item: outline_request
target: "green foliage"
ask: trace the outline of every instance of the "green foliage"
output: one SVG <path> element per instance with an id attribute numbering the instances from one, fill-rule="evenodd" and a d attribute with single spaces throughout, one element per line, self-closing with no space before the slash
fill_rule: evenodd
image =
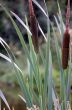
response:
<path id="1" fill-rule="evenodd" d="M 25 83 L 25 81 L 23 77 L 23 73 L 17 65 L 16 63 L 16 59 L 11 50 L 6 47 L 4 47 L 6 50 L 9 56 L 9 59 L 7 56 L 0 54 L 0 56 L 7 60 L 8 61 L 12 64 L 14 68 L 16 73 L 16 77 L 22 91 L 24 96 L 20 98 L 23 99 L 25 98 L 27 105 L 29 108 L 33 108 L 34 106 L 34 99 L 39 109 L 40 110 L 46 110 L 46 109 L 50 110 L 54 109 L 55 110 L 70 110 L 68 109 L 67 108 L 67 104 L 70 103 L 70 85 L 71 67 L 71 57 L 70 55 L 70 60 L 68 69 L 64 71 L 62 67 L 61 60 L 61 46 L 60 48 L 59 44 L 55 31 L 55 29 L 49 19 L 48 13 L 46 14 L 42 8 L 41 6 L 36 3 L 36 4 L 46 16 L 47 18 L 48 29 L 47 38 L 46 46 L 45 51 L 46 52 L 45 57 L 41 50 L 39 50 L 40 56 L 42 60 L 44 68 L 43 80 L 45 80 L 42 83 L 42 78 L 40 73 L 39 62 L 39 54 L 36 54 L 34 50 L 34 48 L 32 42 L 30 31 L 28 31 L 29 26 L 28 28 L 27 17 L 26 20 L 26 25 L 23 25 L 26 27 L 28 35 L 29 40 L 29 44 L 30 48 L 29 50 L 24 40 L 21 32 L 17 25 L 11 16 L 10 12 L 4 7 L 1 4 L 1 6 L 7 15 L 10 19 L 15 29 L 20 40 L 22 46 L 24 50 L 25 54 L 27 58 L 28 68 L 29 72 L 28 83 Z M 54 70 L 53 68 L 53 64 L 51 48 L 50 39 L 50 24 L 51 24 L 53 32 L 53 33 L 55 44 L 56 51 L 58 64 L 59 68 L 59 73 L 58 73 L 60 76 L 60 96 L 59 98 L 55 89 L 55 85 L 53 75 Z M 56 18 L 55 18 L 60 34 L 61 39 L 63 35 L 63 22 L 60 9 L 59 7 L 59 15 L 60 25 L 58 22 Z M 35 81 L 37 93 L 34 89 L 34 81 Z M 14 61 L 10 55 L 11 52 L 12 56 L 13 55 L 14 59 Z M 18 18 L 17 16 L 18 20 L 18 21 L 22 21 Z M 2 42 L 4 46 L 5 46 L 4 42 Z M 21 22 L 20 22 L 20 23 L 24 24 Z M 59 102 L 60 99 L 60 104 Z"/>

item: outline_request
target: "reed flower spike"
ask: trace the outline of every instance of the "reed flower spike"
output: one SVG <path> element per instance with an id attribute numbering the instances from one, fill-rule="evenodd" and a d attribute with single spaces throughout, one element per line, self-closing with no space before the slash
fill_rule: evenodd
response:
<path id="1" fill-rule="evenodd" d="M 32 35 L 32 40 L 34 48 L 36 53 L 38 53 L 39 49 L 38 35 L 38 23 L 36 17 L 34 13 L 33 5 L 32 4 L 32 0 L 29 0 L 29 6 L 30 20 L 30 24 Z"/>
<path id="2" fill-rule="evenodd" d="M 67 69 L 68 65 L 69 55 L 69 50 L 70 38 L 69 29 L 70 25 L 69 27 L 70 22 L 69 24 L 70 16 L 70 0 L 68 0 L 67 10 L 66 17 L 66 29 L 64 33 L 63 39 L 62 52 L 62 65 L 63 69 Z"/>

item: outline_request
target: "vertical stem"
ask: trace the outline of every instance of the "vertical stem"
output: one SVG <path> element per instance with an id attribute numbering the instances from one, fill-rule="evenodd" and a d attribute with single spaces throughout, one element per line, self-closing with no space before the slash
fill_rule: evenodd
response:
<path id="1" fill-rule="evenodd" d="M 66 29 L 68 30 L 69 29 L 69 25 L 70 15 L 70 0 L 68 0 L 67 10 L 66 17 Z"/>

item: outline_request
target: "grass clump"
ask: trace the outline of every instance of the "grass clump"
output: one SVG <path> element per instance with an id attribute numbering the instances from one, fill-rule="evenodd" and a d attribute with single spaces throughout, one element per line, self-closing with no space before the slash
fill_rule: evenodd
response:
<path id="1" fill-rule="evenodd" d="M 40 29 L 38 23 L 37 25 L 33 25 L 32 23 L 31 31 L 33 32 L 30 32 L 27 20 L 27 19 L 25 16 L 26 22 L 26 26 L 25 24 L 16 14 L 11 11 L 10 13 L 2 4 L 1 6 L 7 15 L 10 19 L 15 29 L 20 40 L 22 46 L 24 50 L 25 54 L 27 58 L 28 68 L 29 74 L 28 79 L 28 83 L 26 83 L 23 77 L 23 73 L 21 69 L 20 69 L 16 63 L 16 59 L 14 55 L 7 44 L 6 43 L 3 39 L 0 40 L 8 55 L 9 56 L 4 55 L 1 53 L 0 52 L 0 56 L 10 62 L 13 66 L 16 74 L 15 74 L 19 85 L 20 85 L 21 90 L 23 93 L 23 98 L 21 95 L 20 98 L 24 101 L 25 101 L 27 105 L 27 109 L 37 110 L 35 109 L 42 110 L 71 110 L 70 103 L 70 89 L 71 71 L 71 54 L 70 56 L 69 63 L 64 69 L 64 66 L 62 64 L 62 56 L 64 53 L 61 56 L 61 48 L 58 41 L 55 31 L 55 29 L 49 19 L 48 12 L 46 13 L 43 9 L 38 3 L 36 0 L 33 0 L 33 1 L 44 14 L 47 18 L 47 24 L 48 28 L 47 37 L 46 39 L 45 36 L 41 28 Z M 59 67 L 59 73 L 58 73 L 60 77 L 60 96 L 58 96 L 58 94 L 56 91 L 55 86 L 56 86 L 54 82 L 53 73 L 54 72 L 53 65 L 52 54 L 51 49 L 51 45 L 50 40 L 51 42 L 50 24 L 51 26 L 53 31 L 53 35 L 55 43 L 55 47 L 57 56 L 57 59 Z M 37 37 L 36 33 L 34 36 L 34 32 L 36 30 L 36 32 L 38 27 L 44 37 L 46 42 L 45 55 L 44 57 L 43 52 L 42 52 L 37 41 L 36 42 L 36 38 L 33 37 Z M 29 47 L 31 48 L 28 48 L 23 38 L 23 37 L 22 33 L 21 33 L 19 28 L 11 16 L 11 14 L 14 15 L 22 25 L 27 30 L 29 42 Z M 58 3 L 58 6 L 59 12 L 58 17 L 60 22 L 60 24 L 55 16 L 55 19 L 59 33 L 60 33 L 61 40 L 62 42 L 64 32 L 65 30 L 65 26 L 62 19 L 61 12 L 59 5 Z M 39 62 L 39 53 L 43 64 L 44 69 L 43 80 L 43 81 L 40 73 Z M 35 22 L 37 22 L 36 18 L 31 16 L 32 19 L 36 20 Z M 36 86 L 36 92 L 34 89 L 34 82 Z M 33 31 L 33 26 L 36 26 L 34 27 L 35 29 Z M 31 3 L 32 6 L 32 1 L 30 1 Z M 38 48 L 37 48 L 36 46 L 38 46 Z M 12 55 L 13 57 L 10 56 Z M 38 49 L 38 51 L 36 50 Z M 37 39 L 38 41 L 38 38 Z M 68 61 L 67 62 L 68 64 Z"/>

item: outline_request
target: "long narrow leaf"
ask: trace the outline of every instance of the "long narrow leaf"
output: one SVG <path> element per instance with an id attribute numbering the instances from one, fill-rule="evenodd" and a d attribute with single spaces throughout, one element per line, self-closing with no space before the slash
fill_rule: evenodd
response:
<path id="1" fill-rule="evenodd" d="M 47 95 L 47 83 L 49 72 L 49 60 L 50 46 L 50 22 L 48 12 L 47 15 L 47 38 L 46 49 L 46 53 L 45 66 L 45 71 L 44 84 L 44 98 L 43 102 L 44 104 L 43 105 L 45 110 L 46 104 L 45 106 L 46 102 L 46 98 L 45 98 Z M 47 11 L 47 6 L 46 9 Z M 45 5 L 46 5 L 46 4 L 45 3 Z"/>
<path id="2" fill-rule="evenodd" d="M 1 57 L 11 63 L 12 63 L 11 59 L 9 58 L 5 55 L 1 53 L 0 52 L 0 57 Z M 17 64 L 13 62 L 15 67 L 22 73 L 21 69 L 17 66 Z"/>
<path id="3" fill-rule="evenodd" d="M 62 100 L 63 106 L 64 107 L 65 104 L 66 96 L 65 96 L 65 92 L 66 92 L 66 86 L 65 86 L 65 75 L 64 75 L 64 71 L 63 71 L 62 64 L 61 64 L 61 55 L 60 55 L 60 51 L 59 50 L 60 50 L 60 48 L 58 44 L 58 41 L 56 37 L 56 34 L 55 33 L 53 25 L 51 24 L 52 25 L 53 33 L 54 34 L 54 40 L 55 40 L 55 48 L 56 48 L 56 53 L 57 53 L 57 60 L 58 60 L 59 68 L 60 68 L 60 93 L 61 93 L 61 100 Z M 63 109 L 64 109 L 64 108 Z"/>
<path id="4" fill-rule="evenodd" d="M 24 49 L 26 54 L 25 54 L 27 58 L 28 58 L 30 62 L 34 72 L 35 72 L 35 70 L 31 60 L 29 51 L 26 45 L 21 32 L 20 31 L 17 25 L 10 15 L 6 8 L 1 5 L 3 9 L 7 15 L 10 19 L 17 33 L 21 43 L 23 48 Z"/>
<path id="5" fill-rule="evenodd" d="M 69 101 L 70 101 L 70 87 L 71 83 L 70 85 L 71 77 L 71 68 L 72 70 L 71 65 L 72 58 L 71 54 L 72 56 L 71 51 L 71 41 L 70 43 L 70 56 L 69 54 L 70 57 L 69 66 L 68 70 L 66 83 L 67 85 L 66 90 L 67 88 L 66 93 L 66 100 Z"/>
<path id="6" fill-rule="evenodd" d="M 31 36 L 32 34 L 29 29 L 25 24 L 20 18 L 18 15 L 11 11 L 10 10 L 11 13 L 22 25 L 28 32 Z M 45 40 L 46 41 L 47 41 L 46 37 L 39 24 L 38 25 L 39 29 L 43 36 Z"/>
<path id="7" fill-rule="evenodd" d="M 0 89 L 0 96 L 1 98 L 4 102 L 9 110 L 11 110 L 9 105 L 4 95 Z"/>
<path id="8" fill-rule="evenodd" d="M 58 2 L 57 1 L 59 13 L 59 19 L 60 17 L 59 21 L 60 19 L 61 30 L 61 34 L 63 37 L 64 30 L 63 26 L 64 28 L 63 21 L 61 11 L 60 7 Z"/>
<path id="9" fill-rule="evenodd" d="M 18 95 L 22 100 L 25 104 L 26 102 L 26 100 L 20 95 Z"/>
<path id="10" fill-rule="evenodd" d="M 0 57 L 1 57 L 10 62 L 11 63 L 13 63 L 15 67 L 14 67 L 16 72 L 16 76 L 19 84 L 21 88 L 21 89 L 25 95 L 25 97 L 27 101 L 28 106 L 31 107 L 32 105 L 31 99 L 28 91 L 23 78 L 22 72 L 19 68 L 15 63 L 10 60 L 12 59 L 10 59 L 6 56 L 0 53 Z M 19 70 L 19 71 L 18 72 L 18 70 Z"/>
<path id="11" fill-rule="evenodd" d="M 32 0 L 38 7 L 44 14 L 47 18 L 48 17 L 46 13 L 39 3 L 38 4 L 37 0 Z"/>
<path id="12" fill-rule="evenodd" d="M 36 80 L 37 87 L 39 89 L 39 77 L 38 76 L 39 75 L 39 68 L 38 68 L 37 54 L 35 53 L 35 51 L 34 51 L 34 47 L 33 47 L 31 36 L 28 33 L 29 45 L 30 45 L 30 56 L 32 60 L 32 64 L 33 64 L 35 71 L 34 77 Z M 26 23 L 28 27 L 28 22 L 27 22 L 27 18 L 26 18 Z M 31 75 L 31 76 L 33 76 Z M 32 68 L 32 67 L 31 67 Z M 33 72 L 34 72 L 34 71 Z M 31 73 L 32 74 L 32 73 Z"/>
<path id="13" fill-rule="evenodd" d="M 49 57 L 49 68 L 48 81 L 48 110 L 52 110 L 52 101 L 53 103 L 52 98 L 52 87 L 53 89 L 52 80 L 52 69 L 53 71 L 52 66 L 52 59 L 51 52 L 50 50 Z"/>
<path id="14" fill-rule="evenodd" d="M 11 13 L 22 25 L 28 32 L 31 36 L 32 34 L 29 29 L 25 24 L 20 18 L 18 15 L 11 11 L 10 10 Z"/>
<path id="15" fill-rule="evenodd" d="M 10 48 L 6 42 L 4 41 L 2 37 L 0 37 L 0 42 L 2 43 L 3 42 L 7 47 L 7 48 L 11 49 Z"/>
<path id="16" fill-rule="evenodd" d="M 44 33 L 39 24 L 38 25 L 39 29 L 45 40 L 47 43 L 47 39 Z"/>

